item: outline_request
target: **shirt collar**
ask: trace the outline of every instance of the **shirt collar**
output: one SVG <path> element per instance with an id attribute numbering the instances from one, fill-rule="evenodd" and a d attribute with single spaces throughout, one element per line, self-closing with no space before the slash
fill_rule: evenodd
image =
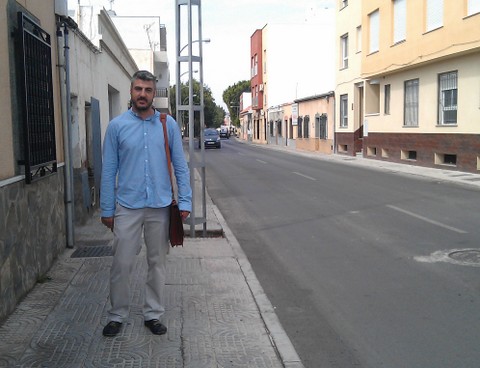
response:
<path id="1" fill-rule="evenodd" d="M 145 119 L 145 121 L 155 120 L 159 118 L 160 114 L 158 111 L 159 110 L 155 110 L 154 114 Z M 131 108 L 128 110 L 131 115 L 136 117 L 140 119 L 141 119 L 137 113 L 132 110 L 134 109 Z"/>

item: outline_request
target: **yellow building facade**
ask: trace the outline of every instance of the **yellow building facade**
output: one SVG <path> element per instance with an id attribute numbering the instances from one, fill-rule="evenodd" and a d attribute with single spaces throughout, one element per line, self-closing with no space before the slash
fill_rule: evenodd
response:
<path id="1" fill-rule="evenodd" d="M 361 2 L 361 20 L 362 28 L 361 77 L 364 81 L 363 144 L 363 155 L 367 157 L 426 166 L 473 172 L 480 171 L 480 0 L 370 0 Z"/>
<path id="2" fill-rule="evenodd" d="M 363 44 L 362 33 L 362 1 L 355 1 L 337 0 L 337 10 L 336 47 L 337 53 L 334 57 L 336 58 L 335 118 L 335 152 L 344 154 L 353 155 L 362 150 L 363 132 L 363 111 L 364 81 L 361 77 L 361 60 Z"/>

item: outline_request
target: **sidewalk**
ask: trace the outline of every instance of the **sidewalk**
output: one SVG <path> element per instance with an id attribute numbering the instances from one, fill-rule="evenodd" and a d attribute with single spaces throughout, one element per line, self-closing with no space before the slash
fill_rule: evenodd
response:
<path id="1" fill-rule="evenodd" d="M 120 334 L 112 339 L 102 336 L 103 326 L 107 323 L 108 297 L 112 233 L 101 224 L 97 212 L 87 225 L 75 229 L 76 249 L 66 249 L 45 278 L 32 290 L 0 328 L 0 367 L 163 367 L 167 368 L 180 367 L 240 367 L 303 368 L 299 358 L 276 316 L 273 308 L 258 282 L 246 257 L 222 216 L 207 194 L 207 230 L 217 233 L 223 230 L 224 237 L 186 239 L 184 247 L 171 249 L 167 265 L 166 310 L 163 322 L 168 328 L 167 335 L 155 336 L 143 325 L 143 317 L 141 313 L 146 265 L 144 247 L 138 257 L 134 271 L 130 317 L 125 323 Z"/>

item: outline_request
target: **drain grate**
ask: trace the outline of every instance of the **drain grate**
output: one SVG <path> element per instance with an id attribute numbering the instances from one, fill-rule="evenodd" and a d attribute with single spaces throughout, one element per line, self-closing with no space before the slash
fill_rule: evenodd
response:
<path id="1" fill-rule="evenodd" d="M 113 256 L 113 247 L 111 246 L 105 246 L 101 245 L 103 246 L 84 246 L 80 247 L 73 252 L 71 256 L 71 258 L 81 258 L 100 257 Z"/>
<path id="2" fill-rule="evenodd" d="M 458 262 L 460 262 L 464 264 L 476 265 L 480 265 L 480 250 L 474 249 L 465 249 L 467 250 L 462 250 L 454 251 L 448 254 L 449 257 L 454 260 Z"/>

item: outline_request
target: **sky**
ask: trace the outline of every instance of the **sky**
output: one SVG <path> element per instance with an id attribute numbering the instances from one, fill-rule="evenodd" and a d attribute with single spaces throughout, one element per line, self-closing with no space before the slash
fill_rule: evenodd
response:
<path id="1" fill-rule="evenodd" d="M 225 107 L 222 97 L 223 91 L 230 86 L 240 81 L 250 79 L 250 38 L 255 31 L 270 23 L 305 23 L 326 24 L 334 28 L 334 0 L 243 0 L 239 1 L 219 0 L 201 0 L 202 38 L 212 40 L 203 44 L 203 81 L 211 90 L 216 103 L 221 106 Z M 117 16 L 160 16 L 160 24 L 165 24 L 167 31 L 167 46 L 169 62 L 171 85 L 175 84 L 176 51 L 175 30 L 175 0 L 143 0 L 139 1 L 125 0 L 68 0 L 70 6 L 79 2 L 83 5 L 100 5 L 108 10 L 113 9 Z M 182 35 L 188 32 L 182 28 Z M 198 74 L 194 74 L 194 78 L 198 78 Z M 182 15 L 183 20 L 187 17 Z"/>

